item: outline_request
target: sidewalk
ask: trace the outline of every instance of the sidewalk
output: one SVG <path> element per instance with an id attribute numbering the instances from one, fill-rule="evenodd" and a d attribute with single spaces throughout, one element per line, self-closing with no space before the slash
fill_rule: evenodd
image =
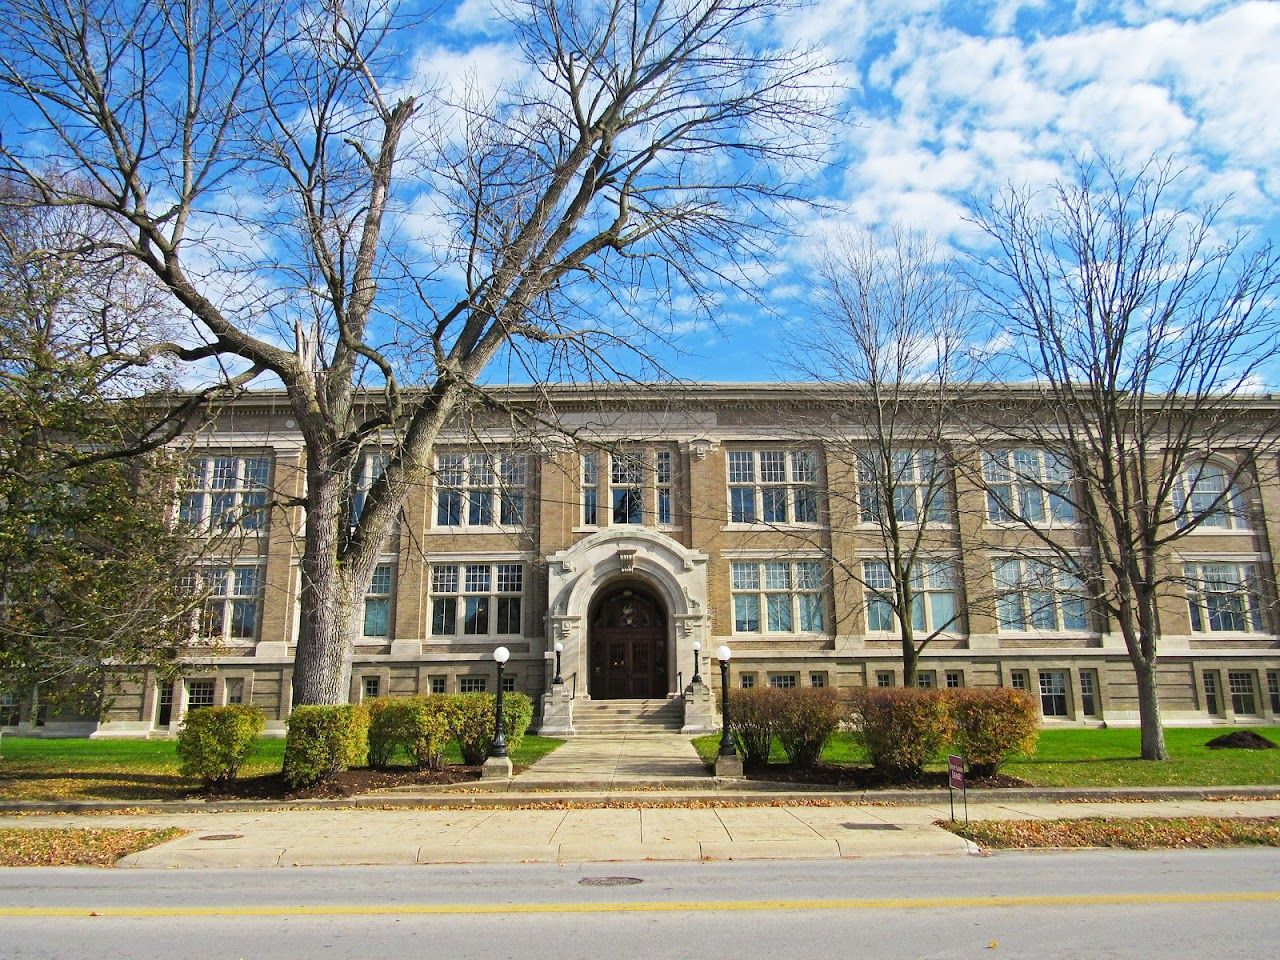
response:
<path id="1" fill-rule="evenodd" d="M 0 816 L 0 828 L 79 827 L 182 827 L 189 835 L 126 858 L 117 866 L 159 868 L 445 864 L 523 862 L 562 863 L 655 860 L 812 859 L 957 856 L 976 851 L 973 846 L 934 824 L 950 815 L 946 802 L 898 806 L 840 805 L 833 806 L 661 807 L 586 809 L 286 810 L 235 812 L 123 814 L 109 817 L 76 815 Z M 1131 803 L 1056 803 L 1011 801 L 970 803 L 970 819 L 1044 819 L 1101 816 L 1280 816 L 1280 800 L 1173 800 Z"/>

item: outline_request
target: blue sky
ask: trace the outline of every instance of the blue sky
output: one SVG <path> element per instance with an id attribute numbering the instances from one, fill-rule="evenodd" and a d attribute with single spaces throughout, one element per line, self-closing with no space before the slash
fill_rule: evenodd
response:
<path id="1" fill-rule="evenodd" d="M 717 323 L 680 324 L 679 347 L 668 361 L 676 374 L 695 379 L 746 380 L 775 378 L 783 373 L 771 360 L 781 324 L 802 323 L 810 255 L 827 230 L 845 220 L 882 225 L 896 222 L 928 232 L 955 249 L 973 249 L 980 239 L 965 221 L 965 207 L 1010 183 L 1035 187 L 1063 174 L 1073 153 L 1101 152 L 1136 166 L 1152 156 L 1174 156 L 1186 169 L 1179 182 L 1186 203 L 1226 201 L 1221 227 L 1246 228 L 1261 238 L 1280 237 L 1280 3 L 1185 0 L 1062 3 L 1007 0 L 992 2 L 818 0 L 780 26 L 785 38 L 818 45 L 843 62 L 841 79 L 849 90 L 838 147 L 813 190 L 829 209 L 798 220 L 796 238 L 759 279 L 765 298 L 782 309 L 782 321 L 745 302 L 727 301 Z M 466 0 L 450 14 L 453 29 L 427 57 L 443 79 L 469 67 L 490 78 L 504 69 L 503 37 L 490 32 L 488 0 Z"/>

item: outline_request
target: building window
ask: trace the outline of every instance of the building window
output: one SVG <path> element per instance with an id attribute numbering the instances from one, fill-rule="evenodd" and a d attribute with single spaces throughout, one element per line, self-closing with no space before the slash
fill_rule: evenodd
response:
<path id="1" fill-rule="evenodd" d="M 899 449 L 891 451 L 887 463 L 877 451 L 862 451 L 856 456 L 859 485 L 859 513 L 862 524 L 880 524 L 888 519 L 884 501 L 887 496 L 891 498 L 894 518 L 901 523 L 947 523 L 951 520 L 946 497 L 946 471 L 935 451 Z"/>
<path id="2" fill-rule="evenodd" d="M 438 695 L 447 693 L 447 677 L 441 676 L 431 676 L 429 679 L 429 693 Z"/>
<path id="3" fill-rule="evenodd" d="M 581 475 L 583 515 L 582 521 L 584 526 L 598 526 L 598 482 L 599 478 L 598 459 L 599 455 L 595 451 L 581 455 Z"/>
<path id="4" fill-rule="evenodd" d="M 1238 715 L 1252 716 L 1258 714 L 1254 673 L 1250 671 L 1228 671 L 1228 687 L 1231 699 L 1233 712 Z"/>
<path id="5" fill-rule="evenodd" d="M 1029 690 L 1029 672 L 1026 670 L 1019 669 L 1010 671 L 1010 686 L 1012 689 L 1025 691 Z"/>
<path id="6" fill-rule="evenodd" d="M 496 455 L 488 453 L 443 453 L 436 457 L 436 526 L 441 527 L 517 527 L 524 525 L 527 481 L 527 456 L 522 453 Z"/>
<path id="7" fill-rule="evenodd" d="M 1256 589 L 1256 566 L 1250 563 L 1213 562 L 1185 564 L 1185 572 L 1192 632 L 1261 632 L 1263 628 L 1261 605 Z"/>
<path id="8" fill-rule="evenodd" d="M 743 673 L 739 675 L 740 688 L 745 689 L 751 689 L 755 687 L 756 683 L 756 675 L 753 673 Z"/>
<path id="9" fill-rule="evenodd" d="M 1045 717 L 1069 717 L 1067 701 L 1067 673 L 1063 670 L 1042 670 L 1038 674 L 1042 712 Z"/>
<path id="10" fill-rule="evenodd" d="M 921 560 L 912 567 L 912 621 L 915 630 L 931 633 L 947 629 L 954 625 L 957 618 L 955 567 L 951 562 Z M 873 632 L 898 630 L 897 619 L 893 606 L 894 586 L 889 563 L 877 560 L 863 562 L 863 581 L 870 595 L 867 604 L 868 629 Z"/>
<path id="11" fill-rule="evenodd" d="M 1219 698 L 1219 680 L 1217 671 L 1205 671 L 1203 675 L 1203 684 L 1205 697 L 1206 713 L 1215 716 L 1221 715 L 1221 706 Z"/>
<path id="12" fill-rule="evenodd" d="M 243 703 L 243 695 L 245 682 L 243 678 L 227 678 L 224 683 L 225 695 L 227 704 L 232 705 Z"/>
<path id="13" fill-rule="evenodd" d="M 609 456 L 610 466 L 610 521 L 611 525 L 639 524 L 643 523 L 644 462 L 642 456 L 630 454 L 613 454 Z"/>
<path id="14" fill-rule="evenodd" d="M 458 636 L 516 635 L 522 632 L 523 565 L 518 563 L 433 565 L 431 580 L 432 636 Z"/>
<path id="15" fill-rule="evenodd" d="M 919 670 L 916 676 L 916 687 L 926 689 L 932 689 L 936 687 L 936 675 L 935 671 L 929 670 Z"/>
<path id="16" fill-rule="evenodd" d="M 374 484 L 384 473 L 390 457 L 383 451 L 365 452 L 360 456 L 352 475 L 351 523 L 353 527 L 362 514 L 366 504 L 369 492 Z"/>
<path id="17" fill-rule="evenodd" d="M 461 693 L 484 693 L 487 689 L 487 678 L 470 676 L 459 678 L 459 688 Z"/>
<path id="18" fill-rule="evenodd" d="M 504 676 L 502 680 L 502 689 L 503 693 L 512 693 L 516 692 L 516 678 L 512 676 Z"/>
<path id="19" fill-rule="evenodd" d="M 168 727 L 172 721 L 174 685 L 169 682 L 162 682 L 158 687 L 156 725 L 162 727 Z"/>
<path id="20" fill-rule="evenodd" d="M 365 676 L 362 681 L 363 687 L 363 699 L 367 700 L 377 698 L 380 694 L 380 677 L 376 676 Z"/>
<path id="21" fill-rule="evenodd" d="M 795 561 L 737 562 L 731 562 L 731 586 L 734 608 L 734 629 L 736 633 L 814 633 L 823 631 L 823 612 L 821 570 L 818 561 Z"/>
<path id="22" fill-rule="evenodd" d="M 216 641 L 253 640 L 257 633 L 262 587 L 262 568 L 258 566 L 204 567 L 200 573 L 206 596 L 200 634 L 203 638 Z"/>
<path id="23" fill-rule="evenodd" d="M 948 689 L 958 689 L 964 687 L 964 683 L 963 672 L 959 670 L 947 670 L 945 673 L 945 684 Z"/>
<path id="24" fill-rule="evenodd" d="M 390 607 L 393 579 L 393 568 L 391 564 L 378 564 L 375 568 L 369 588 L 364 598 L 363 621 L 363 634 L 367 637 L 388 637 L 390 632 Z"/>
<path id="25" fill-rule="evenodd" d="M 793 673 L 783 673 L 781 674 L 770 674 L 768 677 L 769 686 L 774 689 L 795 689 L 798 685 L 798 675 Z"/>
<path id="26" fill-rule="evenodd" d="M 1268 671 L 1267 676 L 1268 690 L 1271 709 L 1273 713 L 1280 717 L 1280 671 Z"/>
<path id="27" fill-rule="evenodd" d="M 1075 575 L 1054 568 L 1043 561 L 1007 558 L 997 560 L 994 568 L 997 593 L 997 615 L 1001 631 L 1082 631 L 1088 628 L 1082 582 Z"/>
<path id="28" fill-rule="evenodd" d="M 1079 675 L 1081 710 L 1084 716 L 1095 717 L 1099 716 L 1097 692 L 1097 676 L 1096 671 L 1089 669 L 1081 669 Z"/>
<path id="29" fill-rule="evenodd" d="M 20 719 L 20 703 L 14 694 L 6 692 L 0 695 L 0 726 L 16 726 Z"/>
<path id="30" fill-rule="evenodd" d="M 879 688 L 890 688 L 894 686 L 894 674 L 890 671 L 876 671 L 875 676 L 876 686 Z"/>
<path id="31" fill-rule="evenodd" d="M 214 706 L 214 689 L 215 685 L 213 679 L 193 679 L 187 681 L 187 707 L 188 711 Z"/>
<path id="32" fill-rule="evenodd" d="M 1216 464 L 1206 462 L 1191 466 L 1181 474 L 1173 490 L 1173 504 L 1176 520 L 1181 527 L 1195 524 L 1197 529 L 1220 530 L 1246 530 L 1250 528 L 1244 495 L 1232 482 L 1228 472 Z"/>
<path id="33" fill-rule="evenodd" d="M 983 457 L 984 484 L 987 492 L 987 514 L 990 521 L 1000 523 L 1017 522 L 1038 525 L 1048 522 L 1052 524 L 1074 524 L 1076 519 L 1071 493 L 1070 471 L 1061 459 L 1048 452 L 1032 449 L 1001 449 L 984 452 Z"/>
<path id="34" fill-rule="evenodd" d="M 730 521 L 736 523 L 816 524 L 818 520 L 817 493 L 817 460 L 814 451 L 754 450 L 737 450 L 728 452 L 728 470 Z"/>
<path id="35" fill-rule="evenodd" d="M 811 688 L 823 688 L 827 687 L 827 674 L 824 672 L 812 672 L 809 676 Z"/>
<path id="36" fill-rule="evenodd" d="M 673 503 L 673 454 L 669 451 L 659 451 L 655 455 L 656 516 L 658 525 L 670 525 L 674 524 Z"/>
<path id="37" fill-rule="evenodd" d="M 219 532 L 236 528 L 244 530 L 259 530 L 265 528 L 269 461 L 266 457 L 217 456 L 198 458 L 189 462 L 179 504 L 179 519 L 181 523 L 205 531 Z"/>

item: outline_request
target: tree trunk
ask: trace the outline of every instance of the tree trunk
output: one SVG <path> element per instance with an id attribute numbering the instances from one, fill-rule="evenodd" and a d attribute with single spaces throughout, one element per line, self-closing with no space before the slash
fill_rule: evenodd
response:
<path id="1" fill-rule="evenodd" d="M 1157 673 L 1155 663 L 1148 663 L 1144 661 L 1135 661 L 1135 674 L 1137 682 L 1141 733 L 1141 757 L 1145 760 L 1169 760 L 1166 748 L 1157 688 Z"/>
<path id="2" fill-rule="evenodd" d="M 917 682 L 919 654 L 912 634 L 904 630 L 901 637 L 903 665 L 903 687 L 910 688 L 916 686 Z"/>

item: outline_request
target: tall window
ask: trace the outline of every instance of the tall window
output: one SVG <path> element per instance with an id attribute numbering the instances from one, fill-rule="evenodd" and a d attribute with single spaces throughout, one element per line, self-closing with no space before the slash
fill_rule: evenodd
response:
<path id="1" fill-rule="evenodd" d="M 922 522 L 945 523 L 951 520 L 945 490 L 945 468 L 933 450 L 892 450 L 888 464 L 884 463 L 876 451 L 862 451 L 857 458 L 860 518 L 863 523 L 879 523 L 885 519 L 885 506 L 882 502 L 884 491 L 891 486 L 893 515 L 899 522 L 911 524 Z"/>
<path id="2" fill-rule="evenodd" d="M 983 453 L 983 467 L 987 498 L 988 519 L 995 522 L 1019 521 L 1033 524 L 1050 523 L 1072 524 L 1077 520 L 1070 496 L 1071 486 L 1069 469 L 1061 459 L 1045 451 L 1030 449 L 999 449 Z"/>
<path id="3" fill-rule="evenodd" d="M 1263 628 L 1261 605 L 1256 589 L 1256 566 L 1250 563 L 1204 562 L 1185 565 L 1188 602 L 1192 632 L 1201 633 L 1226 632 L 1261 632 Z"/>
<path id="4" fill-rule="evenodd" d="M 367 594 L 364 599 L 363 616 L 363 634 L 368 637 L 388 637 L 390 632 L 390 616 L 391 596 L 393 585 L 393 566 L 388 563 L 376 565 Z"/>
<path id="5" fill-rule="evenodd" d="M 253 640 L 257 635 L 262 587 L 262 568 L 256 565 L 248 566 L 211 567 L 201 569 L 201 576 L 206 594 L 201 630 L 201 637 L 213 640 Z"/>
<path id="6" fill-rule="evenodd" d="M 626 454 L 614 454 L 609 456 L 610 464 L 610 524 L 615 525 L 643 523 L 644 460 L 640 455 Z"/>
<path id="7" fill-rule="evenodd" d="M 459 636 L 515 635 L 522 632 L 523 565 L 519 563 L 433 564 L 431 578 L 432 636 Z"/>
<path id="8" fill-rule="evenodd" d="M 606 522 L 610 525 L 638 525 L 649 521 L 661 525 L 674 524 L 674 457 L 671 451 L 660 450 L 653 453 L 651 463 L 643 451 L 609 453 L 602 451 L 585 452 L 581 457 L 581 486 L 582 520 L 584 526 L 597 526 Z M 653 500 L 647 509 L 646 500 L 651 495 Z"/>
<path id="9" fill-rule="evenodd" d="M 189 462 L 179 505 L 179 521 L 201 530 L 217 532 L 231 529 L 256 530 L 265 528 L 269 461 L 266 457 L 217 456 L 198 458 Z"/>
<path id="10" fill-rule="evenodd" d="M 440 527 L 464 527 L 521 526 L 525 521 L 527 473 L 527 456 L 522 453 L 497 455 L 488 453 L 442 453 L 437 456 L 436 471 L 436 525 Z"/>
<path id="11" fill-rule="evenodd" d="M 390 457 L 382 451 L 372 451 L 361 454 L 352 476 L 352 505 L 351 524 L 355 524 L 363 513 L 368 497 L 369 492 L 373 485 L 384 473 Z"/>
<path id="12" fill-rule="evenodd" d="M 673 454 L 669 451 L 658 451 L 655 455 L 655 475 L 657 524 L 662 525 L 670 525 L 674 523 L 673 514 Z"/>
<path id="13" fill-rule="evenodd" d="M 730 521 L 736 523 L 796 523 L 813 524 L 818 522 L 817 487 L 817 462 L 815 452 L 808 450 L 733 450 L 728 452 L 728 470 Z"/>
<path id="14" fill-rule="evenodd" d="M 1082 631 L 1088 628 L 1083 587 L 1079 578 L 1065 571 L 1056 570 L 1043 561 L 1007 558 L 995 562 L 995 583 L 997 591 L 997 612 L 1000 629 L 1004 631 L 1044 630 Z"/>
<path id="15" fill-rule="evenodd" d="M 956 620 L 956 579 L 954 566 L 950 561 L 918 561 L 912 570 L 912 622 L 915 630 L 931 632 L 953 628 Z M 894 585 L 889 564 L 882 561 L 865 561 L 863 565 L 863 580 L 868 591 L 867 612 L 869 631 L 898 631 L 897 620 L 893 607 Z"/>
<path id="16" fill-rule="evenodd" d="M 1258 713 L 1254 673 L 1250 671 L 1228 671 L 1228 688 L 1231 698 L 1233 712 L 1238 715 L 1254 716 Z"/>
<path id="17" fill-rule="evenodd" d="M 1069 712 L 1067 699 L 1068 683 L 1067 672 L 1063 670 L 1041 670 L 1039 674 L 1039 680 L 1042 714 L 1047 717 L 1069 717 Z"/>
<path id="18" fill-rule="evenodd" d="M 821 565 L 816 561 L 790 561 L 738 562 L 731 562 L 731 586 L 734 610 L 734 632 L 739 633 L 777 633 L 822 632 L 824 627 Z"/>
<path id="19" fill-rule="evenodd" d="M 1190 467 L 1181 474 L 1173 490 L 1173 504 L 1178 523 L 1183 526 L 1199 521 L 1196 528 L 1214 530 L 1244 530 L 1250 527 L 1244 495 L 1230 480 L 1228 472 L 1214 463 L 1204 462 Z"/>

